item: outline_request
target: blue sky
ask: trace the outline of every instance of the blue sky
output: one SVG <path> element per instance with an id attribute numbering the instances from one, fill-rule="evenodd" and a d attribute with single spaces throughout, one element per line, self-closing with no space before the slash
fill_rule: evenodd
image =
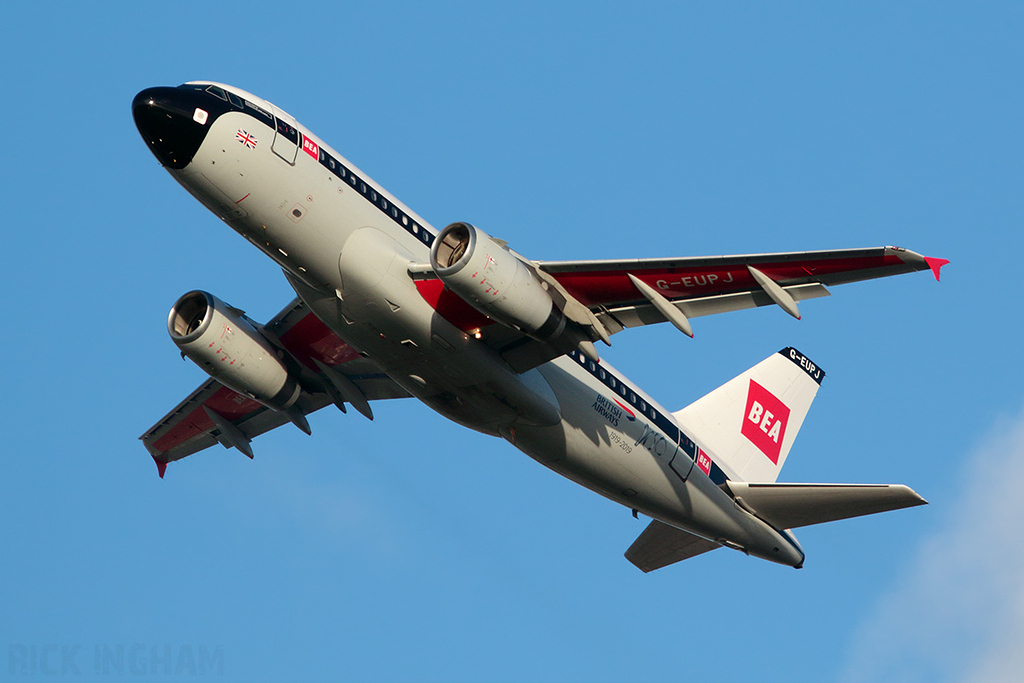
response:
<path id="1" fill-rule="evenodd" d="M 0 32 L 0 63 L 5 64 L 3 203 L 5 209 L 3 454 L 0 467 L 0 677 L 109 677 L 139 675 L 172 678 L 196 659 L 221 680 L 748 680 L 917 681 L 1018 680 L 1024 631 L 1024 555 L 1019 542 L 1024 461 L 1021 362 L 1022 157 L 1024 10 L 1015 3 L 729 3 L 659 3 L 631 9 L 620 3 L 301 3 L 19 4 L 6 9 Z M 504 443 L 457 428 L 411 400 L 374 406 L 375 422 L 327 409 L 311 416 L 312 438 L 288 426 L 254 441 L 255 461 L 219 447 L 171 466 L 164 481 L 136 437 L 203 380 L 166 337 L 165 314 L 179 294 L 201 287 L 264 321 L 293 296 L 278 269 L 188 196 L 158 165 L 134 129 L 128 106 L 137 90 L 196 79 L 230 82 L 282 106 L 436 226 L 467 219 L 534 259 L 653 257 L 896 245 L 951 260 L 939 285 L 926 273 L 834 289 L 832 298 L 805 303 L 800 323 L 774 309 L 697 319 L 693 341 L 666 326 L 618 334 L 604 356 L 668 407 L 680 408 L 780 348 L 795 345 L 829 373 L 781 477 L 789 481 L 896 482 L 913 486 L 931 506 L 801 530 L 807 568 L 794 571 L 723 550 L 644 576 L 620 556 L 644 527 L 625 510 L 555 475 Z"/>

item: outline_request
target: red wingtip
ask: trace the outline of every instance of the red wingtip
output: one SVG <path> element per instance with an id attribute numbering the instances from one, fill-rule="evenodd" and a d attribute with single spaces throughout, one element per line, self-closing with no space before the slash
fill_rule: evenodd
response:
<path id="1" fill-rule="evenodd" d="M 946 259 L 942 259 L 930 257 L 924 257 L 925 262 L 929 266 L 935 277 L 936 281 L 940 281 L 940 271 L 943 266 L 947 265 L 950 261 Z"/>
<path id="2" fill-rule="evenodd" d="M 167 462 L 162 462 L 156 459 L 154 455 L 154 461 L 157 465 L 159 477 L 162 479 L 164 476 L 167 466 Z"/>

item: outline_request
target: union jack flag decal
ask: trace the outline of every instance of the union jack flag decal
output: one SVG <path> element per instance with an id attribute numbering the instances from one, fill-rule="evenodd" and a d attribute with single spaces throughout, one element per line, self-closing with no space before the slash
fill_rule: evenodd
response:
<path id="1" fill-rule="evenodd" d="M 237 130 L 236 137 L 238 141 L 247 147 L 253 149 L 256 147 L 257 141 L 256 137 L 241 129 Z"/>

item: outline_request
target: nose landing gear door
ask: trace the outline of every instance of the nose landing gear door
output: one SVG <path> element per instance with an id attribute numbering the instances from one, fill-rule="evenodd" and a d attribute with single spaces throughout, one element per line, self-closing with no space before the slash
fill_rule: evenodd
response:
<path id="1" fill-rule="evenodd" d="M 285 161 L 291 165 L 295 164 L 299 142 L 298 135 L 298 131 L 287 120 L 283 119 L 279 110 L 275 107 L 274 112 L 276 124 L 275 136 L 272 145 L 272 151 Z"/>

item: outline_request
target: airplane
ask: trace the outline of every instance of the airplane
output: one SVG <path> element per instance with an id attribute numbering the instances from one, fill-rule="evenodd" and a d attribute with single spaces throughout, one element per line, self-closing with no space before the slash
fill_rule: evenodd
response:
<path id="1" fill-rule="evenodd" d="M 140 437 L 163 478 L 167 464 L 219 443 L 253 458 L 252 438 L 290 422 L 309 435 L 308 414 L 332 404 L 345 413 L 348 406 L 372 420 L 371 402 L 412 396 L 459 425 L 503 439 L 551 470 L 652 520 L 624 555 L 644 573 L 723 547 L 799 569 L 806 559 L 793 528 L 925 504 L 917 493 L 903 485 L 781 483 L 777 479 L 825 374 L 821 367 L 789 346 L 681 410 L 669 411 L 599 356 L 596 345 L 625 329 L 666 321 L 691 338 L 694 317 L 774 305 L 799 319 L 798 302 L 829 295 L 829 286 L 930 269 L 937 281 L 945 261 L 895 247 L 711 257 L 535 262 L 470 223 L 456 221 L 439 231 L 279 107 L 242 89 L 210 81 L 192 81 L 176 87 L 145 88 L 132 101 L 133 120 L 150 150 L 172 177 L 214 214 L 279 265 L 296 296 L 262 325 L 206 291 L 191 291 L 176 300 L 166 327 L 177 348 L 210 376 L 196 390 Z"/>

